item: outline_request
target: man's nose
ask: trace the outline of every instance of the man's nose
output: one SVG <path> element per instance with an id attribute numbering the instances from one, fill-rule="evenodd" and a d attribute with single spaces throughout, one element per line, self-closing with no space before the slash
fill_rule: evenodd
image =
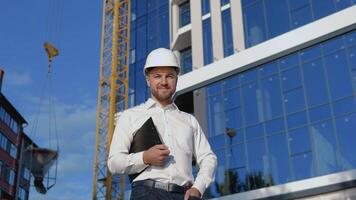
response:
<path id="1" fill-rule="evenodd" d="M 168 82 L 166 78 L 162 78 L 161 81 L 161 83 L 162 85 L 166 85 Z"/>

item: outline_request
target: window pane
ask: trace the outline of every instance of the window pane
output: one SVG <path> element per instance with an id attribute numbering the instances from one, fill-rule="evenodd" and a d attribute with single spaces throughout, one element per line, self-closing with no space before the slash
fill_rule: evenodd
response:
<path id="1" fill-rule="evenodd" d="M 324 53 L 324 54 L 328 54 L 333 53 L 339 50 L 343 50 L 345 47 L 343 40 L 343 38 L 341 37 L 337 37 L 337 38 L 329 40 L 323 43 L 322 45 Z"/>
<path id="2" fill-rule="evenodd" d="M 259 140 L 252 141 L 248 143 L 247 142 L 248 158 L 249 165 L 248 184 L 248 189 L 255 189 L 271 185 L 271 177 L 268 171 L 264 171 L 267 169 L 268 165 L 268 161 L 265 149 L 264 141 L 265 140 L 261 139 Z"/>
<path id="3" fill-rule="evenodd" d="M 259 125 L 253 126 L 246 128 L 246 139 L 249 140 L 253 139 L 258 138 L 264 137 L 264 132 L 262 124 L 257 124 Z"/>
<path id="4" fill-rule="evenodd" d="M 204 15 L 210 12 L 210 0 L 201 0 L 202 11 L 202 15 Z"/>
<path id="5" fill-rule="evenodd" d="M 352 90 L 350 76 L 348 66 L 347 67 L 345 52 L 343 51 L 339 51 L 326 57 L 325 62 L 327 70 L 328 77 L 331 95 L 333 100 L 343 97 L 347 96 L 352 95 Z"/>
<path id="6" fill-rule="evenodd" d="M 281 132 L 285 130 L 284 120 L 283 118 L 279 118 L 277 119 L 271 120 L 266 122 L 266 131 L 268 135 L 271 135 L 272 134 Z"/>
<path id="7" fill-rule="evenodd" d="M 294 128 L 300 126 L 307 124 L 307 119 L 306 112 L 304 111 L 300 111 L 302 112 L 295 113 L 287 116 L 287 121 L 288 129 Z"/>
<path id="8" fill-rule="evenodd" d="M 264 114 L 265 120 L 268 120 L 278 116 L 282 115 L 282 98 L 280 90 L 280 85 L 278 75 L 274 75 L 269 77 L 261 80 L 262 84 L 263 104 Z"/>
<path id="9" fill-rule="evenodd" d="M 296 67 L 285 71 L 281 73 L 282 75 L 283 92 L 284 91 L 286 91 L 297 88 L 301 86 L 301 82 L 300 71 L 299 67 Z"/>
<path id="10" fill-rule="evenodd" d="M 296 180 L 305 179 L 314 176 L 313 168 L 312 157 L 311 153 L 304 153 L 292 157 L 293 168 L 294 178 Z"/>
<path id="11" fill-rule="evenodd" d="M 300 52 L 300 55 L 299 53 L 301 59 L 303 63 L 313 59 L 319 58 L 321 55 L 321 50 L 320 45 L 316 45 L 312 47 L 304 50 Z"/>
<path id="12" fill-rule="evenodd" d="M 260 43 L 266 40 L 266 31 L 263 14 L 264 14 L 262 5 L 262 1 L 257 1 L 257 2 L 251 5 L 244 7 L 243 8 L 244 23 L 245 31 L 245 42 L 247 47 L 250 47 Z"/>
<path id="13" fill-rule="evenodd" d="M 215 151 L 217 149 L 225 147 L 225 136 L 223 135 L 218 135 L 216 136 L 210 136 L 208 139 L 212 149 Z"/>
<path id="14" fill-rule="evenodd" d="M 282 58 L 279 60 L 280 70 L 282 71 L 289 68 L 293 66 L 295 66 L 299 64 L 298 56 L 297 54 L 293 54 Z"/>
<path id="15" fill-rule="evenodd" d="M 336 153 L 337 155 L 336 144 L 336 140 L 335 138 L 331 121 L 327 121 L 319 123 L 318 123 L 311 126 L 311 134 L 313 138 L 314 148 L 314 149 L 316 156 L 316 163 L 318 175 L 322 175 L 330 173 L 336 172 L 340 169 L 339 168 L 337 164 L 337 160 Z"/>
<path id="16" fill-rule="evenodd" d="M 240 97 L 240 93 L 239 88 L 234 88 L 236 89 L 232 89 L 225 91 L 224 90 L 224 95 L 225 109 L 235 108 L 236 107 L 240 107 L 241 105 Z"/>
<path id="17" fill-rule="evenodd" d="M 249 83 L 253 81 L 256 81 L 257 79 L 257 71 L 256 69 L 252 69 L 250 70 L 249 70 L 240 74 L 239 76 L 241 81 L 241 84 L 244 84 Z"/>
<path id="18" fill-rule="evenodd" d="M 222 29 L 223 35 L 224 53 L 224 57 L 226 57 L 233 54 L 234 51 L 233 46 L 232 29 L 231 18 L 230 9 L 227 9 L 222 12 Z"/>
<path id="19" fill-rule="evenodd" d="M 310 139 L 309 134 L 308 127 L 303 127 L 290 131 L 289 132 L 289 139 L 288 139 L 290 144 L 291 154 L 297 154 L 306 152 L 311 151 L 310 143 Z"/>
<path id="20" fill-rule="evenodd" d="M 356 110 L 356 101 L 355 97 L 349 97 L 335 102 L 331 105 L 333 105 L 334 115 L 338 116 L 352 112 L 355 112 Z"/>
<path id="21" fill-rule="evenodd" d="M 263 77 L 277 73 L 278 73 L 278 69 L 277 62 L 270 62 L 272 63 L 264 64 L 260 67 L 259 66 L 259 70 L 258 70 L 261 77 Z"/>
<path id="22" fill-rule="evenodd" d="M 302 109 L 305 107 L 304 101 L 304 97 L 303 93 L 302 88 L 298 88 L 287 93 L 285 93 L 284 97 L 284 101 L 287 113 L 291 113 Z"/>
<path id="23" fill-rule="evenodd" d="M 203 36 L 204 60 L 204 65 L 210 64 L 213 60 L 212 43 L 212 37 L 211 26 L 211 22 L 210 18 L 208 18 L 203 21 Z"/>
<path id="24" fill-rule="evenodd" d="M 236 130 L 242 128 L 242 121 L 241 112 L 241 108 L 234 108 L 236 109 L 232 109 L 225 112 L 226 122 L 226 128 L 232 128 Z"/>
<path id="25" fill-rule="evenodd" d="M 262 112 L 258 108 L 258 104 L 262 105 L 261 104 L 261 99 L 258 99 L 257 94 L 257 85 L 256 83 L 252 83 L 242 87 L 242 95 L 243 99 L 244 113 L 245 125 L 255 124 L 259 122 L 262 117 Z"/>
<path id="26" fill-rule="evenodd" d="M 241 145 L 234 146 L 228 150 L 231 152 L 227 154 L 229 154 L 228 160 L 229 159 L 230 161 L 230 168 L 239 168 L 244 167 L 246 166 L 245 153 L 245 145 L 243 144 Z"/>
<path id="27" fill-rule="evenodd" d="M 327 92 L 326 84 L 324 67 L 323 67 L 321 59 L 318 59 L 304 64 L 303 67 L 303 71 L 305 86 L 307 101 L 309 106 L 311 106 L 328 102 L 329 100 Z"/>
<path id="28" fill-rule="evenodd" d="M 289 18 L 287 17 L 280 17 L 283 16 L 288 16 L 288 10 L 287 1 L 285 0 L 271 0 L 269 1 L 263 1 L 265 2 L 266 10 L 267 26 L 268 34 L 268 38 L 272 38 L 286 32 L 290 29 L 289 22 Z"/>
<path id="29" fill-rule="evenodd" d="M 333 0 L 312 0 L 312 6 L 315 19 L 313 20 L 319 19 L 328 15 L 333 14 L 331 13 L 335 12 L 335 9 Z"/>
<path id="30" fill-rule="evenodd" d="M 180 62 L 182 70 L 181 69 L 181 74 L 184 74 L 189 72 L 192 71 L 192 55 L 191 48 L 187 48 L 189 49 L 182 50 L 180 53 Z"/>
<path id="31" fill-rule="evenodd" d="M 356 131 L 356 114 L 352 114 L 347 116 L 338 118 L 336 120 L 336 128 L 340 145 L 340 157 L 343 167 L 344 170 L 353 169 L 356 167 L 356 158 L 355 154 L 356 138 L 355 129 Z"/>
<path id="32" fill-rule="evenodd" d="M 352 69 L 355 70 L 356 68 L 356 46 L 353 47 L 348 49 L 348 60 L 350 64 Z M 356 39 L 355 40 L 356 42 Z"/>
<path id="33" fill-rule="evenodd" d="M 306 24 L 312 21 L 311 13 L 311 9 L 308 0 L 290 0 L 291 10 L 291 16 L 292 24 L 293 28 L 296 28 Z"/>
<path id="34" fill-rule="evenodd" d="M 265 154 L 265 147 L 263 138 L 258 140 L 255 140 L 247 143 L 248 158 L 249 166 L 249 171 L 252 172 L 264 172 L 265 167 L 264 166 L 265 162 L 264 161 L 266 155 Z"/>
<path id="35" fill-rule="evenodd" d="M 180 22 L 179 20 L 180 24 L 180 27 L 182 27 L 190 23 L 190 1 L 186 1 L 186 2 L 180 5 L 179 8 Z"/>
<path id="36" fill-rule="evenodd" d="M 330 118 L 331 118 L 331 115 L 330 108 L 329 104 L 328 104 L 320 106 L 316 107 L 315 107 L 309 110 L 309 114 L 310 122 L 313 122 L 323 120 Z"/>
<path id="37" fill-rule="evenodd" d="M 288 147 L 287 149 L 286 136 L 283 134 L 279 134 L 281 135 L 277 135 L 269 137 L 268 141 L 269 147 L 269 154 L 270 170 L 272 175 L 273 181 L 273 185 L 276 184 L 280 184 L 285 183 L 292 180 L 290 173 L 289 164 Z"/>

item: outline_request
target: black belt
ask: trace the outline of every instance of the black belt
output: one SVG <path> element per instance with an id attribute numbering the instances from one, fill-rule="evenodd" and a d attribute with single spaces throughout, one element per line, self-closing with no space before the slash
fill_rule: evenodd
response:
<path id="1" fill-rule="evenodd" d="M 174 193 L 178 193 L 185 194 L 185 192 L 191 187 L 189 186 L 181 186 L 176 184 L 170 183 L 165 183 L 149 179 L 147 180 L 136 181 L 132 183 L 132 186 L 144 186 L 153 188 L 160 189 L 170 192 Z"/>

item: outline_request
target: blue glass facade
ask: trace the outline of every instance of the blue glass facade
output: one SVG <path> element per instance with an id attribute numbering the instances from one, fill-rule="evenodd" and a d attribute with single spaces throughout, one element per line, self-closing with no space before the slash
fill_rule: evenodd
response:
<path id="1" fill-rule="evenodd" d="M 143 75 L 143 68 L 147 54 L 152 50 L 159 47 L 169 48 L 169 11 L 168 0 L 131 0 L 131 16 L 130 49 L 129 88 L 129 107 L 142 103 L 150 96 L 150 92 Z"/>
<path id="2" fill-rule="evenodd" d="M 356 3 L 354 0 L 344 0 L 340 1 L 326 0 L 272 0 L 274 1 L 266 0 L 242 0 L 243 17 L 244 23 L 245 41 L 246 47 L 250 47 L 289 31 L 326 16 L 351 6 Z"/>
<path id="3" fill-rule="evenodd" d="M 356 30 L 283 57 L 235 75 L 206 87 L 207 117 L 209 140 L 214 151 L 218 156 L 218 166 L 215 184 L 210 187 L 210 191 L 206 193 L 207 197 L 217 197 L 226 195 L 313 177 L 356 168 L 356 158 L 353 154 L 356 143 L 356 136 L 354 132 L 356 128 Z"/>

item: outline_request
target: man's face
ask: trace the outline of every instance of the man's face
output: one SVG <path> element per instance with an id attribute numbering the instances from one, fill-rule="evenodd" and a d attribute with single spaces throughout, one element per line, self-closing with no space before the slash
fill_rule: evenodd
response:
<path id="1" fill-rule="evenodd" d="M 146 77 L 146 79 L 147 83 L 150 88 L 152 95 L 153 98 L 163 105 L 167 105 L 171 103 L 171 99 L 174 93 L 175 93 L 177 81 L 177 74 L 176 70 L 172 67 L 156 67 L 151 69 Z"/>

